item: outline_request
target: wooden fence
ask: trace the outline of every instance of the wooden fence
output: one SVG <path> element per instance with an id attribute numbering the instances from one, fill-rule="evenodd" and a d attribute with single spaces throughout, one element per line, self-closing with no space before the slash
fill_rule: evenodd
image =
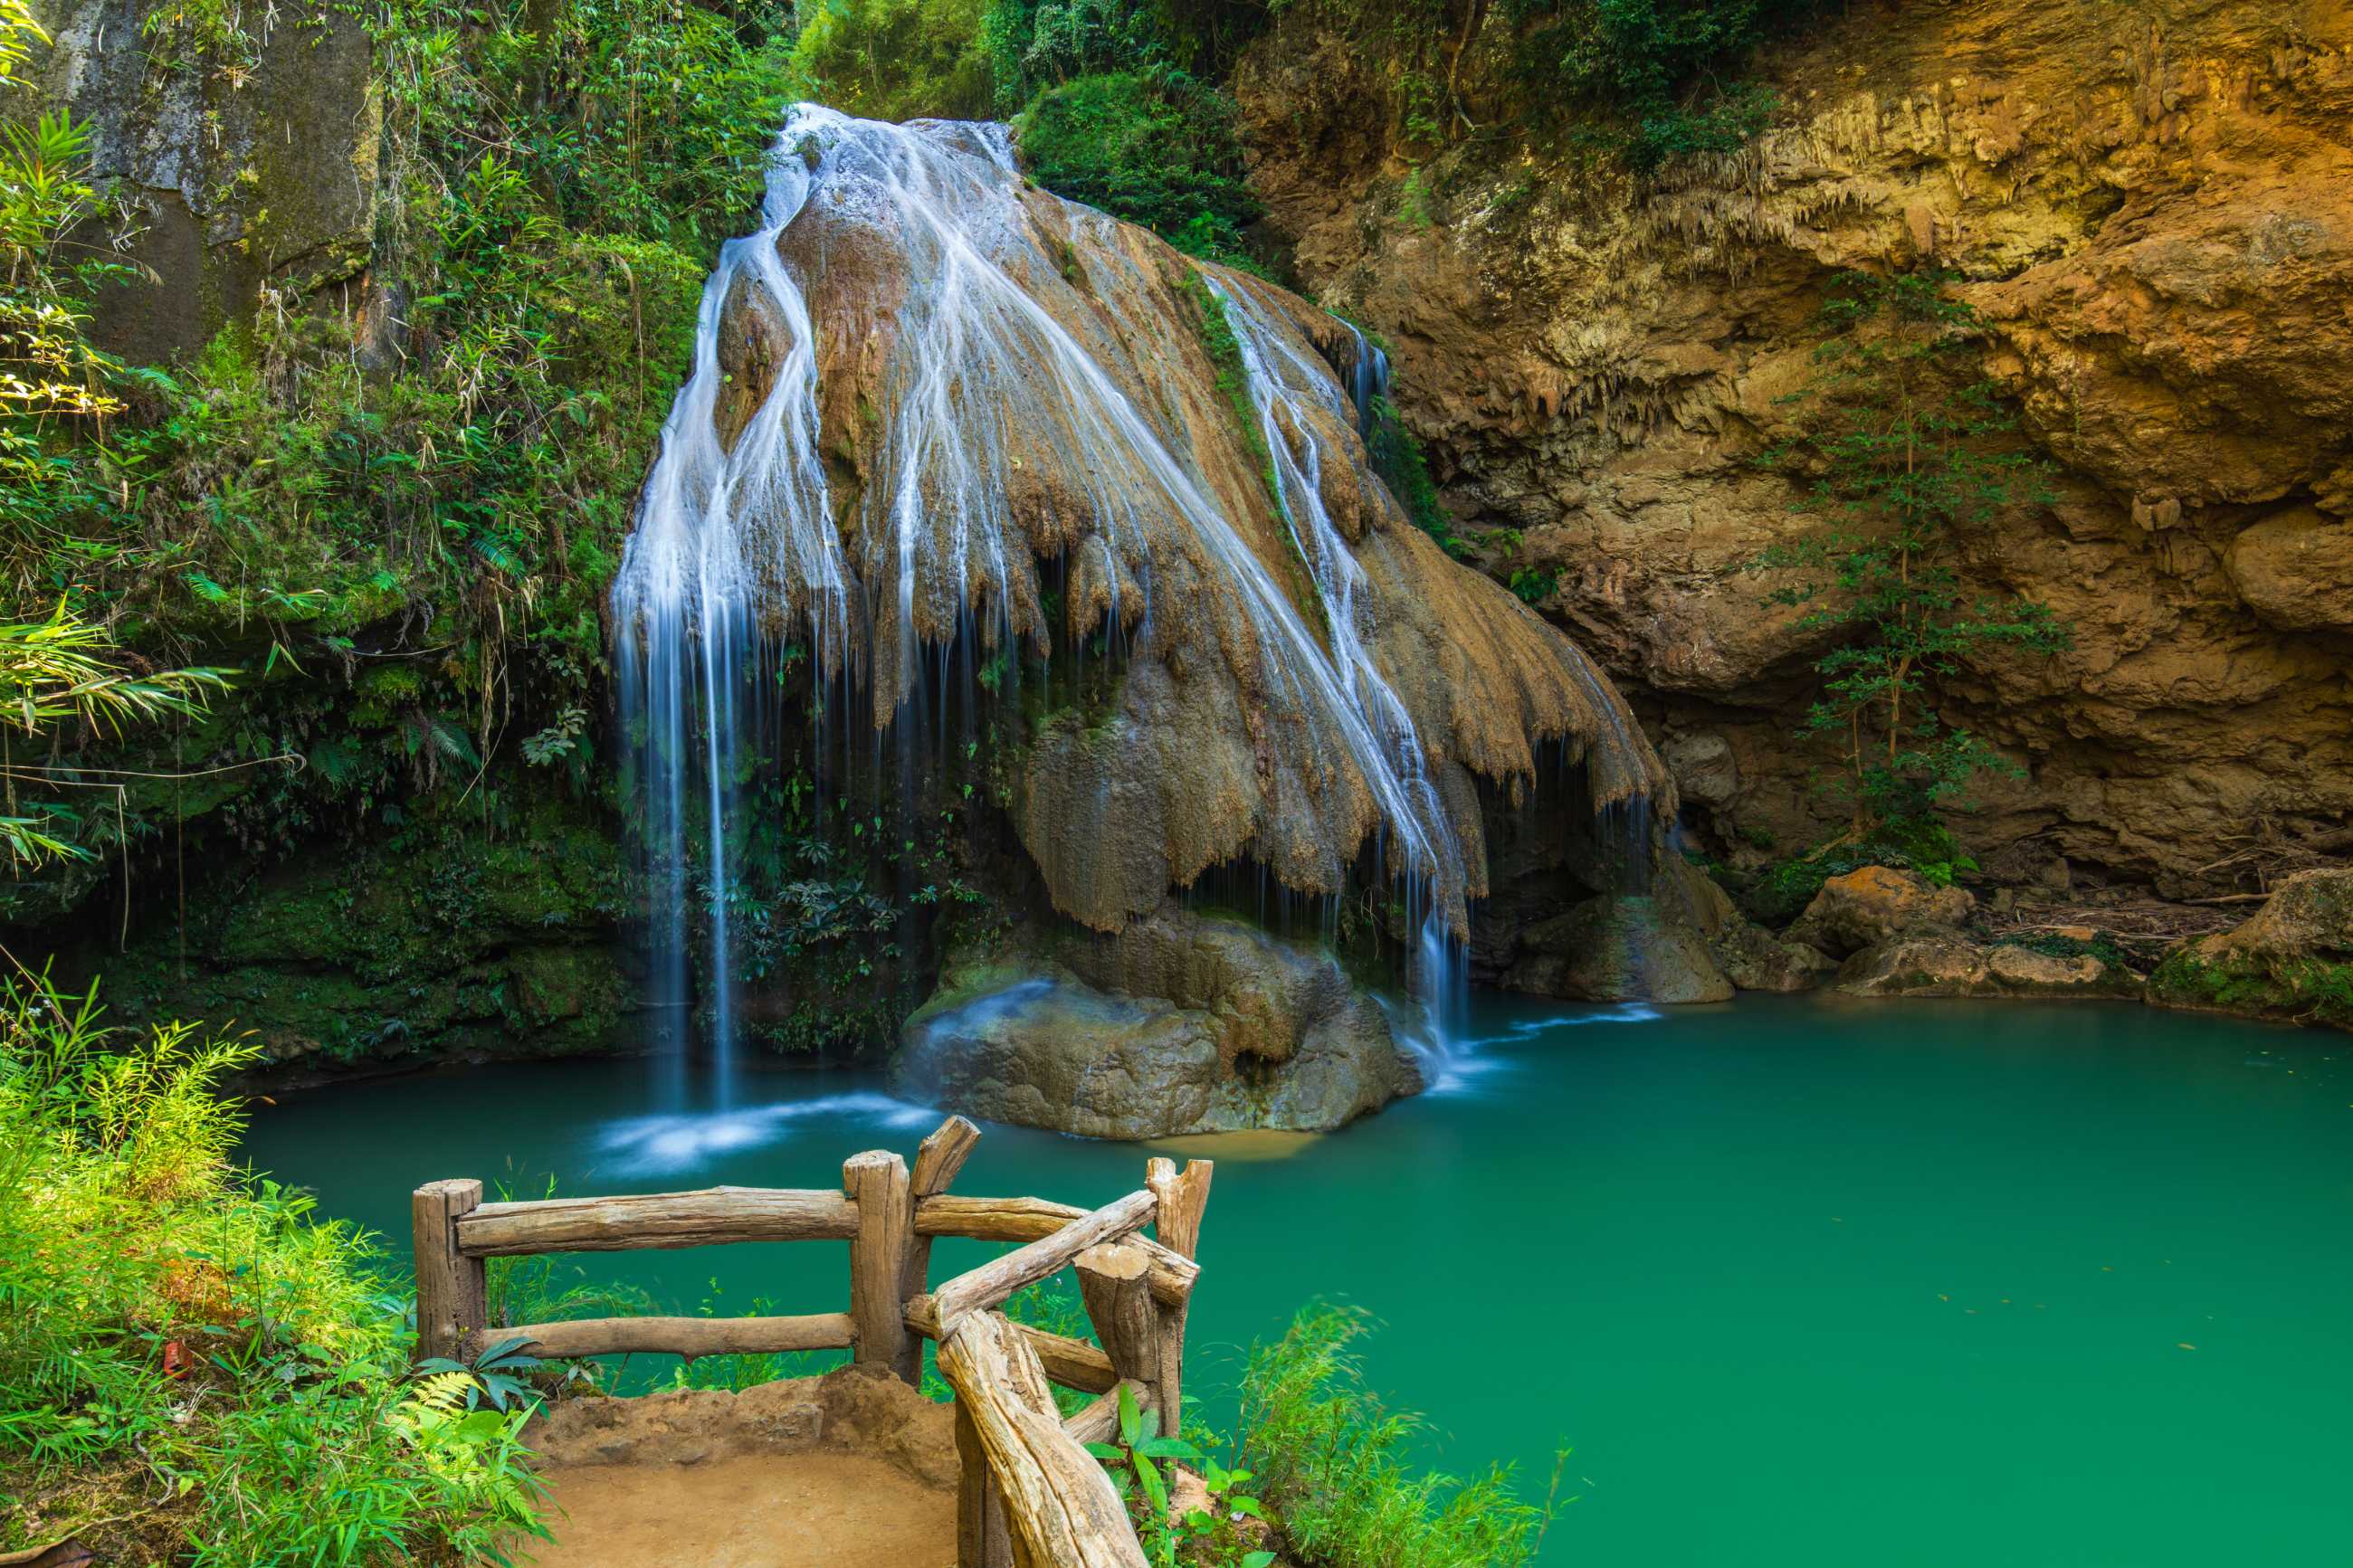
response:
<path id="1" fill-rule="evenodd" d="M 1110 1479 L 1082 1445 L 1114 1435 L 1122 1384 L 1173 1434 L 1180 1427 L 1184 1333 L 1212 1163 L 1149 1160 L 1145 1186 L 1092 1212 L 1039 1199 L 953 1196 L 946 1191 L 980 1136 L 972 1121 L 954 1116 L 923 1142 L 911 1172 L 900 1154 L 874 1150 L 847 1160 L 839 1191 L 721 1187 L 688 1193 L 485 1204 L 479 1180 L 440 1180 L 413 1194 L 419 1355 L 470 1360 L 489 1339 L 526 1341 L 529 1353 L 554 1359 L 641 1352 L 689 1356 L 840 1349 L 917 1384 L 922 1338 L 937 1342 L 939 1369 L 954 1391 L 961 1475 L 957 1507 L 958 1568 L 1145 1568 L 1141 1548 Z M 849 1243 L 847 1311 L 734 1319 L 625 1317 L 493 1327 L 488 1323 L 486 1259 L 495 1257 L 815 1239 Z M 1071 1267 L 1099 1345 L 1012 1322 L 999 1310 L 1012 1293 Z M 1023 1244 L 987 1263 L 927 1289 L 932 1241 L 941 1236 Z M 1099 1396 L 1067 1420 L 1059 1414 L 1051 1384 Z"/>

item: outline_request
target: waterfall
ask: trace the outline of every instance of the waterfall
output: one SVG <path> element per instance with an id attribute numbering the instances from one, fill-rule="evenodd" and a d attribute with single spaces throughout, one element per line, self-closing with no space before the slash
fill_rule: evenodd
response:
<path id="1" fill-rule="evenodd" d="M 1411 716 L 1374 660 L 1367 645 L 1369 605 L 1365 572 L 1333 521 L 1324 493 L 1326 447 L 1314 438 L 1305 405 L 1313 401 L 1342 416 L 1354 411 L 1360 433 L 1369 431 L 1375 398 L 1386 395 L 1387 360 L 1351 325 L 1356 352 L 1351 391 L 1344 395 L 1323 357 L 1287 340 L 1275 321 L 1245 289 L 1214 278 L 1208 283 L 1235 332 L 1261 439 L 1269 452 L 1275 505 L 1315 584 L 1335 666 L 1349 702 L 1361 714 L 1394 773 L 1401 809 L 1389 814 L 1389 827 L 1405 841 L 1409 924 L 1415 933 L 1415 992 L 1427 1006 L 1433 1034 L 1442 1048 L 1462 985 L 1464 940 L 1453 928 L 1441 900 L 1431 896 L 1434 878 L 1461 878 L 1465 856 L 1426 766 L 1426 753 Z M 1347 465 L 1349 454 L 1331 453 L 1332 460 Z M 1359 484 L 1370 481 L 1356 465 Z"/>
<path id="2" fill-rule="evenodd" d="M 1112 742 L 1073 733 L 1029 779 L 1062 791 L 1020 828 L 1060 908 L 1106 931 L 1219 861 L 1250 855 L 1292 887 L 1335 898 L 1362 840 L 1405 897 L 1415 991 L 1440 1014 L 1461 983 L 1469 889 L 1484 848 L 1461 840 L 1466 773 L 1448 797 L 1434 770 L 1469 759 L 1490 772 L 1532 773 L 1531 736 L 1573 739 L 1625 781 L 1657 766 L 1580 654 L 1492 587 L 1417 576 L 1460 572 L 1419 540 L 1369 471 L 1364 446 L 1388 362 L 1359 332 L 1345 386 L 1309 338 L 1311 307 L 1219 269 L 1196 266 L 1105 216 L 1025 187 L 1001 125 L 866 122 L 807 103 L 791 110 L 770 152 L 759 227 L 725 246 L 702 297 L 691 374 L 669 413 L 613 593 L 623 714 L 652 899 L 653 1000 L 685 1018 L 700 905 L 708 1025 L 723 1086 L 739 1032 L 730 948 L 754 723 L 776 704 L 786 645 L 806 645 L 828 716 L 867 697 L 879 759 L 894 731 L 902 788 L 943 760 L 923 754 L 924 683 L 955 648 L 1049 651 L 1104 633 L 1128 662 Z M 1201 388 L 1198 343 L 1179 297 L 1197 275 L 1222 304 L 1240 345 L 1271 497 L 1257 492 L 1235 410 Z M 1476 620 L 1485 665 L 1461 665 L 1454 717 L 1434 733 L 1391 675 L 1400 656 L 1419 672 L 1454 652 L 1442 605 Z M 1070 587 L 1058 613 L 1039 564 L 1060 556 Z M 1383 551 L 1377 584 L 1357 552 Z"/>

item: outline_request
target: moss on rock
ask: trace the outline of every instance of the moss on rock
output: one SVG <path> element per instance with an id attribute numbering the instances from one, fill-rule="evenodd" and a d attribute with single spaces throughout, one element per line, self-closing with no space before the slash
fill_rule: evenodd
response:
<path id="1" fill-rule="evenodd" d="M 249 881 L 222 882 L 191 898 L 186 921 L 152 928 L 127 952 L 102 957 L 115 1011 L 131 1021 L 181 1016 L 257 1028 L 273 1076 L 358 1069 L 439 1056 L 569 1055 L 627 1047 L 623 1024 L 636 990 L 620 959 L 619 925 L 632 906 L 623 857 L 612 832 L 576 802 L 547 801 L 500 831 L 459 816 L 411 825 L 341 855 L 294 859 Z"/>

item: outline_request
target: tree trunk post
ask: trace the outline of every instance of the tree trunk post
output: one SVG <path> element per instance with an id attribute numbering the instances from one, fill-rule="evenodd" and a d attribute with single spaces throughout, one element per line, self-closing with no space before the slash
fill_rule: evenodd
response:
<path id="1" fill-rule="evenodd" d="M 488 1324 L 486 1264 L 482 1258 L 466 1257 L 459 1250 L 456 1222 L 481 1204 L 483 1189 L 480 1180 L 453 1179 L 430 1183 L 415 1190 L 412 1198 L 413 1247 L 417 1288 L 417 1360 L 441 1357 L 468 1363 Z"/>
<path id="2" fill-rule="evenodd" d="M 964 1400 L 955 1401 L 955 1437 L 960 1461 L 957 1505 L 957 1568 L 1012 1568 L 1012 1550 L 1002 1501 L 990 1474 L 987 1456 Z"/>
<path id="3" fill-rule="evenodd" d="M 1160 1244 L 1189 1259 L 1196 1257 L 1214 1168 L 1213 1161 L 1188 1161 L 1180 1175 L 1171 1159 L 1155 1158 L 1147 1163 L 1147 1186 L 1157 1201 L 1155 1229 Z M 1157 1338 L 1158 1372 L 1154 1383 L 1160 1411 L 1159 1429 L 1162 1436 L 1177 1436 L 1182 1425 L 1182 1375 L 1187 1321 L 1190 1299 L 1174 1305 L 1160 1305 L 1160 1329 Z"/>
<path id="4" fill-rule="evenodd" d="M 1147 1277 L 1149 1259 L 1142 1248 L 1125 1244 L 1103 1244 L 1081 1252 L 1073 1265 L 1087 1313 L 1117 1378 L 1134 1382 L 1147 1394 L 1152 1407 L 1162 1412 L 1163 1429 L 1169 1424 L 1161 1383 L 1166 1367 L 1161 1343 L 1166 1331 L 1162 1309 L 1151 1298 Z"/>
<path id="5" fill-rule="evenodd" d="M 858 1227 L 850 1245 L 850 1290 L 856 1363 L 887 1367 L 913 1386 L 919 1383 L 920 1346 L 905 1330 L 903 1286 L 914 1238 L 911 1180 L 904 1162 L 896 1152 L 871 1151 L 853 1155 L 843 1166 L 843 1190 L 858 1206 Z"/>
<path id="6" fill-rule="evenodd" d="M 911 1180 L 912 1199 L 915 1204 L 945 1192 L 973 1150 L 981 1134 L 976 1125 L 960 1115 L 952 1116 L 920 1144 Z M 900 1293 L 907 1300 L 928 1289 L 928 1270 L 934 1237 L 912 1234 Z"/>

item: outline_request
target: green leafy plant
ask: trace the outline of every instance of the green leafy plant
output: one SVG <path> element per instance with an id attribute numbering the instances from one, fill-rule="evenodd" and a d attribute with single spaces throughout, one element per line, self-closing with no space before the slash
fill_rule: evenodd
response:
<path id="1" fill-rule="evenodd" d="M 1852 814 L 1848 840 L 1918 832 L 1943 809 L 1964 804 L 1972 780 L 1988 772 L 2020 777 L 2022 770 L 1973 733 L 1945 722 L 1936 707 L 1936 682 L 1977 661 L 2005 653 L 2048 658 L 2071 646 L 2071 629 L 2042 605 L 2019 596 L 1969 592 L 1957 563 L 1961 536 L 2005 510 L 2048 501 L 2035 459 L 2006 440 L 2017 421 L 1987 379 L 1969 374 L 1968 357 L 1983 329 L 1976 310 L 1950 294 L 1941 275 L 1841 275 L 1822 310 L 1827 336 L 1816 352 L 1817 378 L 1794 397 L 1802 431 L 1759 459 L 1807 484 L 1804 509 L 1820 521 L 1812 531 L 1762 552 L 1754 567 L 1794 574 L 1767 602 L 1807 608 L 1798 629 L 1839 639 L 1814 665 L 1822 689 L 1798 733 L 1832 744 Z M 1952 855 L 1914 854 L 1922 869 L 1955 865 Z"/>
<path id="2" fill-rule="evenodd" d="M 1318 1302 L 1302 1310 L 1280 1340 L 1252 1347 L 1240 1384 L 1239 1457 L 1255 1475 L 1260 1494 L 1280 1516 L 1282 1533 L 1296 1557 L 1336 1568 L 1516 1568 L 1532 1561 L 1557 1504 L 1530 1502 L 1516 1495 L 1508 1468 L 1498 1467 L 1466 1481 L 1422 1468 L 1415 1454 L 1419 1417 L 1386 1408 L 1364 1382 L 1355 1345 L 1371 1329 L 1368 1316 L 1356 1309 Z"/>
<path id="3" fill-rule="evenodd" d="M 174 1024 L 137 1032 L 107 1028 L 91 991 L 62 993 L 43 975 L 23 974 L 0 995 L 0 1464 L 41 1479 L 51 1525 L 72 1531 L 103 1559 L 231 1568 L 278 1562 L 349 1568 L 392 1561 L 505 1562 L 517 1536 L 536 1533 L 536 1485 L 523 1463 L 521 1408 L 470 1408 L 483 1389 L 471 1369 L 412 1375 L 406 1305 L 380 1282 L 381 1255 L 350 1226 L 319 1221 L 308 1196 L 228 1168 L 241 1119 L 217 1083 L 255 1058 L 253 1044 Z"/>

